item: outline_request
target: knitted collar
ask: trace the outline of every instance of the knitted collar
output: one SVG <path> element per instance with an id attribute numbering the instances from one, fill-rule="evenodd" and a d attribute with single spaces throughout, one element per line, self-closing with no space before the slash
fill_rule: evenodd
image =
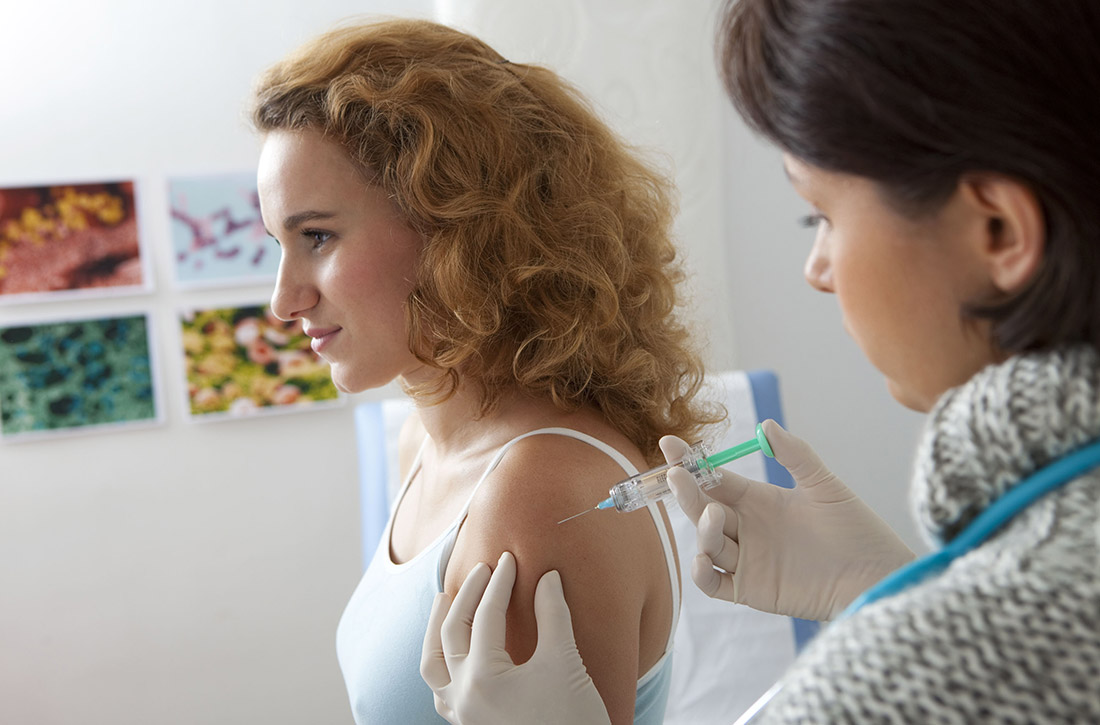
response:
<path id="1" fill-rule="evenodd" d="M 931 412 L 917 454 L 911 500 L 920 523 L 932 540 L 949 541 L 994 500 L 1027 476 L 1051 462 L 1100 437 L 1100 355 L 1092 346 L 1077 346 L 1058 350 L 1015 355 L 1005 362 L 985 368 L 961 386 L 944 393 Z"/>

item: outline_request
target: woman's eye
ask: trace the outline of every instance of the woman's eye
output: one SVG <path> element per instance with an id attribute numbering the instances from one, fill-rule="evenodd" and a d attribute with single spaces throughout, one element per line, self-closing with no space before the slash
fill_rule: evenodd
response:
<path id="1" fill-rule="evenodd" d="M 799 224 L 804 227 L 809 228 L 815 228 L 825 221 L 825 217 L 819 213 L 814 213 L 803 216 L 799 220 Z"/>
<path id="2" fill-rule="evenodd" d="M 313 248 L 316 249 L 322 246 L 331 239 L 332 234 L 330 233 L 318 230 L 304 230 L 301 234 L 313 242 Z"/>

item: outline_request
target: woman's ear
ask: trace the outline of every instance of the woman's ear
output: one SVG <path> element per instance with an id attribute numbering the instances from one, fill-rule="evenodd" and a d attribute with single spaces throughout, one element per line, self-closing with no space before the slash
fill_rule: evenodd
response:
<path id="1" fill-rule="evenodd" d="M 960 183 L 960 191 L 973 208 L 986 219 L 984 236 L 980 252 L 986 263 L 992 283 L 1002 292 L 1010 295 L 1018 292 L 1028 285 L 1038 271 L 1045 252 L 1046 232 L 1042 207 L 1037 197 L 1030 187 L 1010 177 L 989 173 L 975 173 L 964 176 Z"/>

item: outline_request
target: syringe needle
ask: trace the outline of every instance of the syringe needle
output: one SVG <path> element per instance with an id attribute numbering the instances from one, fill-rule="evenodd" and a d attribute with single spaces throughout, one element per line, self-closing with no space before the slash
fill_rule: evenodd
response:
<path id="1" fill-rule="evenodd" d="M 572 516 L 571 516 L 558 522 L 559 525 L 568 521 L 574 519 L 591 511 L 597 509 L 587 509 L 577 514 Z"/>

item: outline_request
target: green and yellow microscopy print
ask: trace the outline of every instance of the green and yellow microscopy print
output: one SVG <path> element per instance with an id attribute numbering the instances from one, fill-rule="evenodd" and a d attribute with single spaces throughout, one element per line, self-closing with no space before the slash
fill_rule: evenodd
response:
<path id="1" fill-rule="evenodd" d="M 11 437 L 113 424 L 156 420 L 157 416 L 149 342 L 148 320 L 144 315 L 28 325 L 0 326 L 0 436 Z"/>
<path id="2" fill-rule="evenodd" d="M 192 311 L 182 315 L 181 326 L 189 407 L 191 416 L 218 415 L 240 417 L 262 412 L 299 408 L 320 402 L 339 400 L 338 392 L 331 380 L 328 365 L 311 350 L 309 337 L 304 334 L 300 321 L 284 322 L 275 317 L 267 306 L 246 306 Z"/>

